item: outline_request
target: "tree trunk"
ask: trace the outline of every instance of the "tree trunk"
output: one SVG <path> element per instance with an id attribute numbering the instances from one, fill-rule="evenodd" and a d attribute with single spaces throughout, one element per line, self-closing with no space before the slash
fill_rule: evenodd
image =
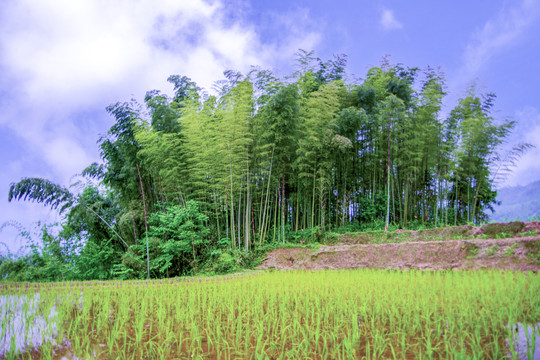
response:
<path id="1" fill-rule="evenodd" d="M 143 189 L 142 179 L 140 173 L 139 165 L 137 164 L 136 164 L 139 180 L 141 189 L 143 204 L 144 213 L 145 227 L 146 246 L 147 250 L 147 275 L 148 279 L 150 278 L 149 269 L 149 253 L 148 234 L 147 217 L 145 201 L 144 188 Z"/>

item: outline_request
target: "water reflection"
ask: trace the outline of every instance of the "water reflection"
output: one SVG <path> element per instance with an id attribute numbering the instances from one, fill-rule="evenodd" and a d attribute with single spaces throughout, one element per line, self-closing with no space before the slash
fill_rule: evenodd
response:
<path id="1" fill-rule="evenodd" d="M 507 324 L 512 334 L 511 339 L 507 339 L 507 345 L 510 350 L 513 346 L 513 351 L 508 352 L 509 358 L 516 358 L 520 360 L 535 359 L 540 360 L 540 323 L 534 324 L 528 324 L 517 323 L 513 324 Z"/>
<path id="2" fill-rule="evenodd" d="M 56 305 L 44 310 L 40 308 L 40 293 L 30 295 L 0 295 L 0 316 L 1 320 L 0 339 L 0 356 L 10 353 L 14 353 L 21 352 L 30 347 L 37 347 L 46 342 L 53 342 L 57 334 L 57 316 Z"/>
<path id="3" fill-rule="evenodd" d="M 39 347 L 45 343 L 54 343 L 58 333 L 57 321 L 58 317 L 57 305 L 40 307 L 41 298 L 39 293 L 23 295 L 0 295 L 0 357 L 10 354 L 17 354 L 32 348 Z M 511 334 L 507 340 L 508 357 L 514 359 L 540 359 L 540 323 L 532 324 L 515 323 L 506 325 Z M 82 292 L 72 304 L 77 304 L 79 309 L 82 309 Z M 56 298 L 58 304 L 59 299 Z"/>

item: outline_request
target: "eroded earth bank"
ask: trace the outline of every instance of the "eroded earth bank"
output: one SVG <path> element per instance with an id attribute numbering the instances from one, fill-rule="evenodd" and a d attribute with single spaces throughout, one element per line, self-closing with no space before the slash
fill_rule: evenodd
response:
<path id="1" fill-rule="evenodd" d="M 392 233 L 372 232 L 339 235 L 337 244 L 315 248 L 296 248 L 278 249 L 271 251 L 258 269 L 336 269 L 365 268 L 451 270 L 502 269 L 524 271 L 540 271 L 540 221 L 534 222 L 520 222 L 488 224 L 480 227 L 466 226 L 440 228 L 417 231 L 398 230 Z"/>

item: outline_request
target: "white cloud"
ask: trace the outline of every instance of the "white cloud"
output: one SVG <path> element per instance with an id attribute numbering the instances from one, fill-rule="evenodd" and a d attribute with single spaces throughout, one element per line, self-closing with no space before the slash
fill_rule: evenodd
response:
<path id="1" fill-rule="evenodd" d="M 297 53 L 298 49 L 302 49 L 308 51 L 314 50 L 316 46 L 321 40 L 321 32 L 325 32 L 326 23 L 319 19 L 315 20 L 311 18 L 309 9 L 305 8 L 297 8 L 291 12 L 287 13 L 273 11 L 265 15 L 268 23 L 267 25 L 272 34 L 280 39 L 279 46 L 278 43 L 268 44 L 264 48 L 264 57 L 270 57 L 279 63 L 286 63 L 290 64 L 291 55 Z M 280 29 L 286 29 L 285 36 L 279 32 Z"/>
<path id="2" fill-rule="evenodd" d="M 12 254 L 16 254 L 21 252 L 25 252 L 24 247 L 31 244 L 27 241 L 38 242 L 41 240 L 38 224 L 43 225 L 43 224 L 52 225 L 58 223 L 61 219 L 56 213 L 44 207 L 30 203 L 14 202 L 9 205 L 10 215 L 10 219 L 5 221 L 0 222 L 0 255 L 7 255 L 8 250 Z"/>
<path id="3" fill-rule="evenodd" d="M 301 29 L 304 19 L 283 27 L 281 37 L 263 41 L 256 25 L 247 20 L 233 15 L 221 0 L 207 2 L 203 0 L 177 1 L 178 0 L 152 1 L 152 0 L 133 1 L 79 0 L 8 0 L 0 2 L 0 127 L 8 128 L 31 158 L 21 159 L 25 156 L 16 152 L 0 154 L 1 163 L 12 164 L 13 171 L 0 177 L 0 192 L 5 192 L 11 181 L 16 181 L 22 176 L 43 176 L 67 186 L 72 175 L 79 172 L 92 161 L 98 161 L 98 150 L 95 142 L 113 123 L 103 109 L 109 104 L 134 98 L 143 99 L 146 90 L 159 89 L 170 94 L 173 87 L 166 80 L 171 73 L 190 76 L 198 85 L 210 90 L 213 82 L 222 78 L 223 71 L 231 68 L 246 73 L 251 65 L 271 68 L 285 58 L 291 59 L 298 48 L 314 49 L 321 37 L 314 28 Z M 0 225 L 4 220 L 17 219 L 27 213 L 25 220 L 36 221 L 46 210 L 35 204 L 19 203 L 0 207 Z M 242 12 L 235 8 L 234 15 Z M 0 200 L 7 201 L 3 193 Z M 5 241 L 1 232 L 0 241 Z"/>
<path id="4" fill-rule="evenodd" d="M 230 68 L 246 72 L 250 65 L 272 66 L 275 58 L 285 55 L 290 58 L 299 46 L 314 47 L 320 38 L 313 32 L 296 31 L 279 40 L 263 44 L 254 25 L 230 19 L 228 11 L 220 1 L 209 3 L 202 0 L 186 1 L 159 1 L 117 2 L 86 0 L 76 1 L 47 0 L 38 2 L 23 0 L 4 2 L 0 7 L 0 62 L 4 80 L 0 79 L 0 89 L 11 95 L 9 101 L 3 99 L 0 123 L 12 129 L 22 138 L 38 149 L 50 141 L 42 141 L 49 135 L 62 143 L 61 137 L 73 139 L 87 134 L 77 134 L 80 130 L 74 115 L 79 111 L 101 110 L 112 102 L 133 97 L 142 98 L 147 90 L 157 88 L 167 91 L 171 86 L 165 81 L 170 74 L 188 75 L 201 86 L 210 89 L 213 82 L 221 78 L 223 71 Z"/>
<path id="5" fill-rule="evenodd" d="M 537 0 L 524 0 L 519 6 L 511 9 L 506 9 L 500 12 L 497 17 L 486 22 L 482 29 L 475 33 L 472 39 L 466 48 L 464 55 L 464 66 L 465 76 L 469 77 L 477 72 L 495 55 L 501 51 L 510 47 L 516 43 L 526 30 L 538 17 L 540 13 L 540 8 Z"/>
<path id="6" fill-rule="evenodd" d="M 201 0 L 156 2 L 152 1 L 118 2 L 85 0 L 77 1 L 39 1 L 23 0 L 8 2 L 0 6 L 0 33 L 4 34 L 0 39 L 0 65 L 10 77 L 18 92 L 34 105 L 61 110 L 100 104 L 103 108 L 112 97 L 144 94 L 147 89 L 166 86 L 167 76 L 174 73 L 191 76 L 199 84 L 207 88 L 229 67 L 245 71 L 251 65 L 271 66 L 276 53 L 265 49 L 277 50 L 278 55 L 289 49 L 290 39 L 299 45 L 315 46 L 319 36 L 311 32 L 295 32 L 277 42 L 263 44 L 254 26 L 245 23 L 233 22 L 228 18 L 228 11 L 220 2 L 208 3 Z M 0 121 L 5 123 L 10 121 L 4 117 Z"/>
<path id="7" fill-rule="evenodd" d="M 540 111 L 533 107 L 527 107 L 515 113 L 515 117 L 517 124 L 513 134 L 509 139 L 509 144 L 514 145 L 519 142 L 524 143 L 528 143 L 534 146 L 520 158 L 512 172 L 505 182 L 504 186 L 526 185 L 536 180 L 540 179 L 540 116 Z"/>
<path id="8" fill-rule="evenodd" d="M 61 174 L 74 174 L 74 171 L 80 171 L 90 164 L 93 160 L 78 143 L 71 139 L 68 139 L 64 137 L 58 137 L 48 141 L 43 155 L 47 162 L 53 164 Z"/>
<path id="9" fill-rule="evenodd" d="M 403 24 L 396 19 L 392 10 L 387 9 L 383 9 L 381 14 L 380 23 L 383 29 L 387 31 L 400 29 L 403 28 Z"/>
<path id="10" fill-rule="evenodd" d="M 63 4 L 57 1 L 40 1 L 37 7 L 34 2 L 29 0 L 6 5 L 3 21 L 8 20 L 1 27 L 3 33 L 11 33 L 13 36 L 4 36 L 1 41 L 4 54 L 2 61 L 9 71 L 21 75 L 23 88 L 31 98 L 61 98 L 68 95 L 67 101 L 84 100 L 90 92 L 96 93 L 126 87 L 139 91 L 155 74 L 153 67 L 161 68 L 161 72 L 170 71 L 188 71 L 193 69 L 183 69 L 182 65 L 190 58 L 193 47 L 203 47 L 212 45 L 208 40 L 214 34 L 222 34 L 229 44 L 236 38 L 252 32 L 250 28 L 238 30 L 225 28 L 219 6 L 199 1 L 141 2 L 67 1 Z M 254 60 L 248 49 L 239 53 L 237 49 L 231 49 L 225 56 L 237 61 L 239 56 L 245 55 L 245 61 Z M 189 41 L 184 34 L 200 39 L 195 45 Z M 190 28 L 199 28 L 199 33 L 189 34 Z M 210 82 L 210 73 L 201 82 Z"/>

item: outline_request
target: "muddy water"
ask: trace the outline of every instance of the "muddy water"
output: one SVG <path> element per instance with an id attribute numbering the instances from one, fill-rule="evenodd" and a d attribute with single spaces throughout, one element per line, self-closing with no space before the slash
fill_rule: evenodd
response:
<path id="1" fill-rule="evenodd" d="M 54 343 L 58 333 L 56 305 L 44 312 L 39 309 L 40 299 L 40 293 L 29 295 L 0 295 L 0 357 L 10 354 L 20 353 L 29 349 L 39 347 L 45 343 Z M 526 359 L 540 359 L 540 323 L 534 324 L 518 324 L 507 325 L 512 334 L 511 339 L 507 339 L 508 350 L 513 347 L 514 356 L 511 351 L 507 352 L 509 358 Z M 82 293 L 79 305 L 82 306 Z"/>
<path id="2" fill-rule="evenodd" d="M 40 299 L 40 293 L 30 295 L 0 295 L 0 317 L 1 321 L 0 336 L 0 356 L 8 353 L 14 353 L 21 352 L 30 347 L 39 347 L 45 342 L 51 342 L 57 336 L 57 328 L 56 319 L 57 315 L 56 306 L 54 306 L 44 313 L 39 309 Z"/>
<path id="3" fill-rule="evenodd" d="M 518 359 L 522 360 L 533 359 L 535 360 L 540 359 L 540 323 L 534 324 L 527 324 L 518 323 L 511 325 L 509 323 L 508 327 L 511 331 L 512 335 L 512 339 L 506 341 L 509 348 L 514 344 L 515 354 Z M 512 353 L 508 352 L 509 358 L 513 358 Z"/>

